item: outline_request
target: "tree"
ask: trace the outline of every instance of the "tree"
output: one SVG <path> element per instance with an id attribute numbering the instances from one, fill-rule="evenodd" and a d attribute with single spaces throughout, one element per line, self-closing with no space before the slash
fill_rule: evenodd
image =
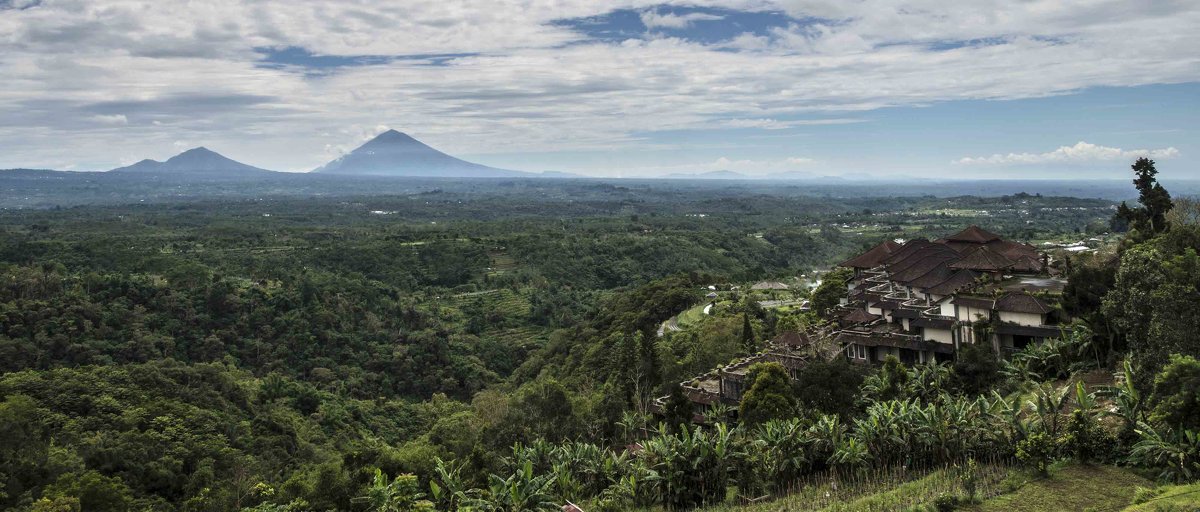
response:
<path id="1" fill-rule="evenodd" d="M 1158 233 L 1166 231 L 1168 227 L 1166 216 L 1173 206 L 1170 195 L 1156 179 L 1157 171 L 1153 160 L 1143 157 L 1137 159 L 1131 167 L 1135 175 L 1133 182 L 1139 193 L 1139 199 L 1140 207 L 1130 208 L 1123 202 L 1114 216 L 1113 227 L 1127 225 L 1139 231 L 1143 237 L 1148 238 Z"/>
<path id="2" fill-rule="evenodd" d="M 989 347 L 979 344 L 963 344 L 957 352 L 953 368 L 956 387 L 964 393 L 970 395 L 976 395 L 986 393 L 1001 379 L 1001 366 L 993 350 Z"/>
<path id="3" fill-rule="evenodd" d="M 798 374 L 794 384 L 794 394 L 804 406 L 826 414 L 835 414 L 847 420 L 857 411 L 856 401 L 865 376 L 864 369 L 842 358 L 836 358 L 832 361 L 817 360 L 810 363 Z"/>
<path id="4" fill-rule="evenodd" d="M 741 338 L 743 349 L 748 354 L 752 354 L 756 352 L 757 346 L 753 329 L 748 312 L 743 312 L 743 322 Z"/>
<path id="5" fill-rule="evenodd" d="M 1152 409 L 1151 420 L 1164 424 L 1176 429 L 1200 431 L 1200 361 L 1193 357 L 1174 354 L 1170 356 L 1170 361 L 1155 378 L 1153 393 L 1150 398 Z"/>
<path id="6" fill-rule="evenodd" d="M 1129 348 L 1141 366 L 1138 373 L 1147 377 L 1154 375 L 1165 365 L 1170 354 L 1200 355 L 1200 339 L 1194 335 L 1200 331 L 1200 310 L 1194 306 L 1200 302 L 1200 257 L 1192 247 L 1183 248 L 1180 253 L 1165 243 L 1172 237 L 1166 236 L 1130 247 L 1123 253 L 1113 288 L 1103 299 L 1102 313 L 1110 318 L 1115 329 L 1124 336 Z M 1143 389 L 1150 389 L 1148 383 L 1143 382 Z"/>
<path id="7" fill-rule="evenodd" d="M 778 363 L 756 363 L 750 367 L 746 380 L 753 383 L 743 395 L 739 407 L 739 414 L 743 423 L 753 425 L 760 424 L 772 419 L 782 419 L 795 416 L 795 399 L 792 395 L 792 389 L 786 369 Z"/>
<path id="8" fill-rule="evenodd" d="M 665 406 L 664 416 L 668 429 L 673 432 L 680 428 L 686 429 L 691 423 L 693 419 L 693 407 L 692 402 L 683 394 L 682 386 L 676 384 L 671 387 L 671 391 Z"/>
<path id="9" fill-rule="evenodd" d="M 78 498 L 81 510 L 102 512 L 111 511 L 115 512 L 128 510 L 132 500 L 129 489 L 119 477 L 107 477 L 92 469 L 82 474 L 70 474 L 61 476 L 55 483 L 47 487 L 43 494 L 48 498 Z"/>
<path id="10" fill-rule="evenodd" d="M 827 315 L 828 311 L 837 306 L 842 298 L 845 298 L 848 292 L 847 286 L 854 273 L 850 268 L 839 267 L 822 276 L 821 284 L 813 291 L 810 303 L 812 310 L 822 315 Z"/>

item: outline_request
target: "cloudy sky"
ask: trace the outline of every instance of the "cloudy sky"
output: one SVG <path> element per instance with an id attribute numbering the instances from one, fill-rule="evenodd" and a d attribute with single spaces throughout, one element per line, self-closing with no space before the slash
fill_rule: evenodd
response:
<path id="1" fill-rule="evenodd" d="M 0 168 L 106 169 L 148 158 L 162 159 L 201 144 L 252 166 L 298 172 L 318 167 L 387 128 L 398 129 L 456 156 L 508 169 L 568 171 L 603 176 L 638 176 L 723 170 L 755 174 L 852 174 L 970 177 L 1124 177 L 1135 155 L 1156 157 L 1164 177 L 1200 178 L 1200 3 L 1193 0 L 742 0 L 674 2 L 627 0 L 412 0 L 380 2 L 341 0 L 208 0 L 202 1 L 0 0 Z"/>

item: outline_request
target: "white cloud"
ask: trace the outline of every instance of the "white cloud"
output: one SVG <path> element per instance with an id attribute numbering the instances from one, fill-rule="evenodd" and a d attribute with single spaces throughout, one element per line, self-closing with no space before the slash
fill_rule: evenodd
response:
<path id="1" fill-rule="evenodd" d="M 274 169 L 308 170 L 360 142 L 378 123 L 387 123 L 451 153 L 510 153 L 648 147 L 645 133 L 730 127 L 770 129 L 832 122 L 827 120 L 795 121 L 796 116 L 835 116 L 842 120 L 868 110 L 972 99 L 1013 99 L 1072 93 L 1081 89 L 1200 81 L 1200 3 L 1097 0 L 998 2 L 776 0 L 698 0 L 688 5 L 785 10 L 795 16 L 829 19 L 828 24 L 787 26 L 768 34 L 708 45 L 675 38 L 599 43 L 554 20 L 602 15 L 618 7 L 657 15 L 662 0 L 509 0 L 419 0 L 367 3 L 315 0 L 207 1 L 47 0 L 26 10 L 4 10 L 0 20 L 0 147 L 6 148 L 0 168 L 74 161 L 114 164 L 128 154 L 168 158 L 172 140 L 184 139 L 248 157 L 248 163 Z M 262 67 L 260 48 L 290 46 L 332 56 L 466 54 L 433 66 L 429 60 L 407 59 L 311 74 L 294 67 Z M 119 115 L 135 120 L 118 131 L 100 122 L 74 123 L 69 120 Z M 929 44 L 988 38 L 995 42 L 932 51 Z M 54 145 L 63 133 L 71 134 L 71 148 Z"/>
<path id="2" fill-rule="evenodd" d="M 671 13 L 662 13 L 655 10 L 647 10 L 640 13 L 640 18 L 644 26 L 649 29 L 662 28 L 681 29 L 686 28 L 696 21 L 719 20 L 724 18 L 721 16 L 703 13 L 691 13 L 679 15 Z"/>
<path id="3" fill-rule="evenodd" d="M 999 154 L 983 157 L 965 157 L 951 162 L 956 164 L 967 165 L 983 164 L 988 165 L 1009 165 L 1059 163 L 1075 163 L 1134 159 L 1140 157 L 1147 157 L 1157 159 L 1167 159 L 1179 156 L 1180 152 L 1176 148 L 1124 150 L 1120 148 L 1103 146 L 1081 141 L 1072 146 L 1062 146 L 1052 151 L 1043 153 L 1017 153 Z"/>
<path id="4" fill-rule="evenodd" d="M 785 129 L 800 126 L 812 126 L 831 125 L 850 124 L 864 122 L 860 119 L 844 118 L 818 119 L 782 120 L 763 118 L 756 119 L 730 119 L 723 124 L 732 128 L 755 128 L 767 130 L 774 130 Z"/>
<path id="5" fill-rule="evenodd" d="M 88 118 L 92 121 L 100 124 L 109 125 L 124 125 L 128 124 L 128 120 L 126 116 L 122 114 L 115 114 L 113 115 L 95 115 Z"/>

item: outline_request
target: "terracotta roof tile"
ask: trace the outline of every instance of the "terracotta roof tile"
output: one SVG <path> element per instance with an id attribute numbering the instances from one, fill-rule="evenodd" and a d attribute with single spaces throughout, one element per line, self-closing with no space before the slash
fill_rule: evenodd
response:
<path id="1" fill-rule="evenodd" d="M 866 269 L 873 268 L 881 264 L 883 260 L 895 251 L 903 246 L 891 240 L 886 240 L 865 252 L 855 257 L 841 263 L 840 266 L 854 268 L 859 268 Z"/>
<path id="2" fill-rule="evenodd" d="M 963 255 L 961 260 L 951 263 L 950 267 L 954 269 L 967 269 L 981 271 L 997 271 L 1009 268 L 1015 265 L 1015 261 L 997 252 L 990 249 L 986 246 L 981 246 Z"/>
<path id="3" fill-rule="evenodd" d="M 1045 314 L 1054 310 L 1043 301 L 1035 296 L 1025 293 L 1008 293 L 996 300 L 994 305 L 994 309 L 1007 312 L 1041 314 Z"/>
<path id="4" fill-rule="evenodd" d="M 999 235 L 987 231 L 975 225 L 972 225 L 956 234 L 946 237 L 948 241 L 960 242 L 985 243 L 995 240 L 1000 239 Z"/>

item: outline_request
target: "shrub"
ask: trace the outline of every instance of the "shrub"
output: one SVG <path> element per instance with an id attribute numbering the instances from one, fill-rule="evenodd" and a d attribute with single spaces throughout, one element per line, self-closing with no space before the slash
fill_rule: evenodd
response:
<path id="1" fill-rule="evenodd" d="M 1044 432 L 1037 432 L 1030 435 L 1025 439 L 1017 443 L 1017 459 L 1024 465 L 1042 476 L 1047 475 L 1049 464 L 1054 460 L 1056 449 L 1054 438 Z"/>
<path id="2" fill-rule="evenodd" d="M 1061 439 L 1063 449 L 1081 463 L 1088 464 L 1099 459 L 1105 459 L 1104 455 L 1109 452 L 1116 442 L 1114 436 L 1105 430 L 1093 416 L 1082 410 L 1075 410 L 1067 426 L 1065 435 Z"/>
<path id="3" fill-rule="evenodd" d="M 950 512 L 954 510 L 958 507 L 960 501 L 958 497 L 952 494 L 946 493 L 941 493 L 934 499 L 934 506 L 938 512 Z"/>

